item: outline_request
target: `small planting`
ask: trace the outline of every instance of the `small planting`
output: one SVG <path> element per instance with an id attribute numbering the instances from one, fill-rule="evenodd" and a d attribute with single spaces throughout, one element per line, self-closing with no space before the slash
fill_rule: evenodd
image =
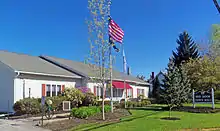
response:
<path id="1" fill-rule="evenodd" d="M 102 108 L 98 106 L 90 106 L 88 107 L 83 107 L 77 108 L 73 108 L 71 112 L 71 116 L 74 117 L 83 119 L 87 119 L 88 117 L 93 116 L 97 114 L 102 112 Z M 110 106 L 106 105 L 104 109 L 106 113 L 107 112 L 110 112 L 111 108 Z"/>

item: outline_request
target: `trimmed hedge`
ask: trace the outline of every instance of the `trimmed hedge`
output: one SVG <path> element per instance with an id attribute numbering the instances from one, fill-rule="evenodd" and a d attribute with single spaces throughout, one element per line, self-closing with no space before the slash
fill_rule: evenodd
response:
<path id="1" fill-rule="evenodd" d="M 71 116 L 78 118 L 85 119 L 86 119 L 91 116 L 93 116 L 97 114 L 102 112 L 102 107 L 98 106 L 90 106 L 88 107 L 83 107 L 77 108 L 73 108 L 71 112 Z M 109 112 L 111 109 L 111 107 L 107 105 L 105 105 L 104 111 L 107 112 Z"/>

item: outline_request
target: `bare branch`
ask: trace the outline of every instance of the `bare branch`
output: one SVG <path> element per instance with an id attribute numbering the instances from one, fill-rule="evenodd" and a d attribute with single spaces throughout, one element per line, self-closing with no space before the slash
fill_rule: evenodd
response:
<path id="1" fill-rule="evenodd" d="M 217 1 L 218 0 L 213 0 L 214 3 L 219 13 L 220 13 L 220 7 Z"/>

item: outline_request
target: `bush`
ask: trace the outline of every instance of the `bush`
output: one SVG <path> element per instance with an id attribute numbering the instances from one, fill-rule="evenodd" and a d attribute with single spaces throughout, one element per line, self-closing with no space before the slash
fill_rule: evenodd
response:
<path id="1" fill-rule="evenodd" d="M 215 99 L 220 100 L 220 90 L 218 90 L 214 92 L 214 95 Z"/>
<path id="2" fill-rule="evenodd" d="M 141 104 L 143 106 L 147 106 L 151 104 L 151 101 L 147 99 L 142 99 Z"/>
<path id="3" fill-rule="evenodd" d="M 92 93 L 85 93 L 85 95 L 83 101 L 83 106 L 87 106 L 92 105 L 93 106 L 97 105 L 97 97 Z"/>
<path id="4" fill-rule="evenodd" d="M 71 114 L 73 117 L 84 119 L 82 118 L 87 118 L 101 112 L 100 107 L 94 106 L 89 106 L 91 107 L 87 107 L 73 108 Z"/>
<path id="5" fill-rule="evenodd" d="M 104 101 L 104 104 L 107 105 L 111 105 L 111 101 L 107 100 L 109 101 Z M 97 101 L 97 105 L 100 106 L 102 106 L 102 101 Z"/>
<path id="6" fill-rule="evenodd" d="M 15 114 L 19 115 L 28 114 L 37 114 L 41 112 L 41 104 L 39 103 L 39 99 L 35 98 L 26 98 L 21 100 L 20 100 L 15 103 L 13 107 L 13 108 L 15 112 Z"/>
<path id="7" fill-rule="evenodd" d="M 84 119 L 85 118 L 89 118 L 87 117 L 93 116 L 97 114 L 102 112 L 102 107 L 100 106 L 91 106 L 87 107 L 83 107 L 77 108 L 73 108 L 71 112 L 71 116 L 78 118 Z M 111 111 L 111 107 L 107 105 L 106 104 L 104 110 L 105 112 L 109 112 Z"/>
<path id="8" fill-rule="evenodd" d="M 79 90 L 76 88 L 71 87 L 69 88 L 65 88 L 64 95 L 65 99 L 71 102 L 71 107 L 78 107 L 83 104 L 82 103 L 82 102 L 84 98 L 84 94 Z"/>
<path id="9" fill-rule="evenodd" d="M 47 96 L 46 101 L 50 100 L 54 103 L 52 103 L 52 108 L 56 110 L 57 111 L 62 111 L 63 107 L 62 108 L 62 103 L 65 99 L 65 97 L 63 96 L 55 96 L 53 97 L 48 97 Z"/>
<path id="10" fill-rule="evenodd" d="M 136 107 L 145 107 L 151 104 L 151 102 L 147 99 L 142 99 L 142 101 L 129 101 L 128 100 L 127 105 L 129 108 Z"/>
<path id="11" fill-rule="evenodd" d="M 111 106 L 107 105 L 105 105 L 104 108 L 104 112 L 110 112 L 111 110 Z M 102 112 L 102 108 L 101 106 L 101 110 Z"/>

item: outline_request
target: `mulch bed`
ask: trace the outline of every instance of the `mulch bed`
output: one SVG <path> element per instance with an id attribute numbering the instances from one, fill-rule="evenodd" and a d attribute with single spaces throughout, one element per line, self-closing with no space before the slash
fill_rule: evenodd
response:
<path id="1" fill-rule="evenodd" d="M 196 107 L 194 108 L 190 106 L 183 106 L 185 107 L 175 108 L 174 107 L 173 111 L 180 111 L 194 113 L 219 113 L 220 112 L 220 108 L 213 109 L 209 107 Z"/>
<path id="2" fill-rule="evenodd" d="M 94 116 L 90 117 L 87 119 L 81 119 L 75 118 L 67 120 L 58 121 L 49 123 L 44 126 L 44 128 L 49 129 L 53 131 L 62 131 L 70 129 L 81 124 L 94 123 L 98 123 L 115 122 L 120 121 L 120 119 L 121 117 L 130 115 L 130 114 L 127 110 L 123 109 L 116 109 L 118 110 L 114 110 L 114 113 L 108 112 L 109 113 L 105 113 L 106 120 L 104 122 L 102 119 L 102 114 L 98 114 Z"/>
<path id="3" fill-rule="evenodd" d="M 164 120 L 180 120 L 180 118 L 174 117 L 165 117 L 160 119 Z"/>

